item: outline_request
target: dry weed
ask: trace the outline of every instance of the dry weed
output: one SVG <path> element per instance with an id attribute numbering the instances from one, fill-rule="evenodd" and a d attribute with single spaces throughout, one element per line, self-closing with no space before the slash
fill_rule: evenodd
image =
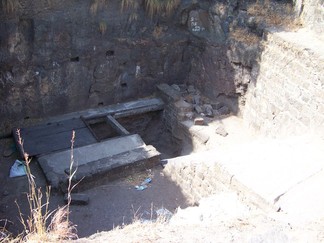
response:
<path id="1" fill-rule="evenodd" d="M 148 14 L 151 18 L 155 15 L 159 15 L 163 13 L 164 13 L 168 16 L 177 8 L 180 3 L 180 0 L 145 0 L 145 7 Z"/>
<path id="2" fill-rule="evenodd" d="M 233 29 L 230 33 L 230 38 L 234 39 L 235 41 L 242 42 L 248 44 L 252 44 L 250 45 L 256 44 L 260 42 L 261 38 L 255 34 L 251 32 L 246 29 L 240 28 L 235 28 L 237 29 Z"/>
<path id="3" fill-rule="evenodd" d="M 268 26 L 272 26 L 281 27 L 285 28 L 289 30 L 295 30 L 296 28 L 300 28 L 302 24 L 300 18 L 296 17 L 293 6 L 292 4 L 285 4 L 273 3 L 269 0 L 265 0 L 263 4 L 259 1 L 248 6 L 247 13 L 252 16 L 255 16 L 258 23 L 264 22 Z"/>
<path id="4" fill-rule="evenodd" d="M 97 13 L 98 9 L 104 8 L 103 7 L 108 5 L 108 1 L 106 0 L 92 0 L 91 7 L 90 5 L 90 10 L 91 14 L 95 14 L 94 15 Z"/>
<path id="5" fill-rule="evenodd" d="M 107 29 L 107 25 L 105 21 L 101 21 L 99 24 L 99 31 L 102 35 L 105 34 L 105 33 Z"/>
<path id="6" fill-rule="evenodd" d="M 155 26 L 154 30 L 153 31 L 153 37 L 157 39 L 163 36 L 163 27 L 159 26 Z"/>
<path id="7" fill-rule="evenodd" d="M 74 187 L 71 183 L 72 178 L 76 171 L 71 169 L 74 163 L 73 154 L 73 150 L 75 135 L 74 131 L 73 131 L 71 143 L 71 154 L 70 169 L 71 173 L 68 180 L 68 204 L 54 211 L 49 211 L 50 187 L 47 187 L 45 201 L 43 199 L 42 189 L 37 187 L 34 177 L 31 172 L 30 168 L 31 158 L 29 158 L 28 154 L 24 152 L 23 143 L 19 129 L 17 130 L 18 142 L 23 153 L 26 169 L 26 173 L 28 181 L 29 189 L 27 196 L 29 207 L 29 214 L 26 220 L 22 213 L 21 213 L 19 205 L 17 204 L 20 215 L 20 220 L 24 227 L 24 234 L 19 236 L 14 240 L 33 242 L 57 242 L 63 240 L 72 239 L 77 237 L 75 228 L 69 220 L 69 208 L 71 201 L 71 193 Z M 49 225 L 47 226 L 48 221 Z"/>
<path id="8" fill-rule="evenodd" d="M 137 10 L 141 2 L 141 0 L 122 0 L 121 3 L 121 9 L 123 10 L 128 9 Z"/>
<path id="9" fill-rule="evenodd" d="M 19 0 L 1 0 L 1 6 L 3 11 L 7 13 L 12 13 L 14 12 L 21 6 Z"/>

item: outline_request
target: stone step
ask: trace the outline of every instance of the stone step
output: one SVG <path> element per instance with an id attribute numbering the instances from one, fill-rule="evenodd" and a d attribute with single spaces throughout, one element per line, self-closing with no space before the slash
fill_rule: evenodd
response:
<path id="1" fill-rule="evenodd" d="M 98 160 L 94 161 L 84 164 L 77 168 L 77 171 L 75 175 L 72 180 L 72 184 L 78 183 L 78 189 L 84 189 L 89 187 L 94 184 L 100 184 L 100 181 L 111 181 L 122 177 L 126 177 L 133 173 L 154 167 L 160 163 L 160 154 L 153 146 L 149 145 L 147 146 L 138 148 Z M 66 174 L 69 174 L 69 170 L 66 170 Z"/>
<path id="2" fill-rule="evenodd" d="M 107 174 L 112 177 L 116 177 L 127 169 L 127 166 L 131 167 L 139 164 L 139 166 L 148 166 L 159 162 L 159 153 L 154 147 L 146 145 L 138 134 L 132 134 L 134 135 L 125 136 L 111 139 L 81 147 L 75 148 L 73 152 L 73 168 L 77 168 L 77 172 L 73 181 L 79 181 L 79 179 L 84 178 L 84 181 L 98 177 L 102 175 Z M 38 161 L 48 181 L 52 188 L 65 190 L 71 162 L 71 149 L 49 154 L 38 157 Z M 113 173 L 109 171 L 113 169 Z"/>

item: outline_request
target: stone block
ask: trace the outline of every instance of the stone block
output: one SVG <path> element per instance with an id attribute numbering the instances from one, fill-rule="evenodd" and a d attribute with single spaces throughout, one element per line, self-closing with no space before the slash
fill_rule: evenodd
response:
<path id="1" fill-rule="evenodd" d="M 229 134 L 228 133 L 223 125 L 219 125 L 216 129 L 215 131 L 216 133 L 217 134 L 221 136 L 225 137 Z"/>
<path id="2" fill-rule="evenodd" d="M 209 104 L 204 104 L 203 106 L 205 113 L 207 117 L 213 117 L 214 115 L 213 109 L 211 105 Z"/>
<path id="3" fill-rule="evenodd" d="M 200 117 L 198 117 L 194 119 L 194 125 L 204 125 L 205 123 L 204 118 Z"/>
<path id="4" fill-rule="evenodd" d="M 222 106 L 221 108 L 216 111 L 221 115 L 226 115 L 230 114 L 231 111 L 230 110 L 227 106 Z"/>
<path id="5" fill-rule="evenodd" d="M 180 92 L 176 90 L 167 84 L 163 83 L 164 84 L 157 85 L 157 89 L 159 90 L 162 97 L 168 101 L 176 101 L 180 100 L 181 96 Z"/>
<path id="6" fill-rule="evenodd" d="M 182 99 L 178 101 L 174 104 L 177 110 L 185 113 L 186 112 L 191 112 L 193 107 L 192 106 L 191 104 Z"/>

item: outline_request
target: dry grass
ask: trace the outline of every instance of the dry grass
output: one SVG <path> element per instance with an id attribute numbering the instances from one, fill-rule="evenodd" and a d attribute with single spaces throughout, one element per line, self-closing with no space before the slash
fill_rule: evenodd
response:
<path id="1" fill-rule="evenodd" d="M 68 180 L 68 204 L 53 211 L 49 210 L 50 189 L 49 186 L 46 190 L 45 200 L 43 198 L 43 194 L 41 188 L 38 188 L 35 181 L 35 177 L 32 175 L 30 167 L 31 160 L 26 152 L 24 152 L 23 143 L 19 130 L 17 130 L 18 142 L 23 152 L 29 189 L 27 196 L 29 210 L 29 214 L 26 218 L 21 212 L 19 205 L 17 204 L 20 215 L 20 220 L 24 228 L 24 232 L 14 238 L 4 229 L 0 229 L 0 236 L 1 242 L 59 242 L 63 240 L 67 240 L 77 238 L 75 226 L 69 221 L 69 215 L 70 211 L 69 209 L 71 201 L 71 193 L 74 187 L 71 183 L 72 178 L 76 171 L 72 171 L 74 160 L 73 155 L 73 151 L 75 135 L 74 131 L 73 131 L 71 143 L 71 154 L 70 169 L 71 173 Z"/>
<path id="2" fill-rule="evenodd" d="M 262 4 L 259 0 L 255 3 L 250 5 L 247 10 L 248 14 L 252 16 L 255 16 L 258 23 L 263 22 L 268 26 L 272 26 L 281 27 L 285 28 L 289 30 L 295 30 L 296 28 L 300 28 L 302 24 L 300 18 L 297 18 L 295 15 L 294 9 L 292 4 L 283 4 L 273 3 L 269 0 L 265 0 Z"/>
<path id="3" fill-rule="evenodd" d="M 1 0 L 1 4 L 2 10 L 6 13 L 12 13 L 16 11 L 20 6 L 20 4 L 19 0 Z"/>
<path id="4" fill-rule="evenodd" d="M 141 1 L 139 0 L 122 0 L 121 3 L 121 10 L 123 11 L 127 9 L 129 9 L 133 11 L 129 16 L 128 21 L 132 22 L 133 21 L 137 21 L 139 16 L 137 12 L 139 8 Z"/>
<path id="5" fill-rule="evenodd" d="M 163 27 L 161 26 L 155 26 L 155 27 L 152 34 L 153 34 L 153 37 L 157 39 L 163 36 Z"/>
<path id="6" fill-rule="evenodd" d="M 230 38 L 235 40 L 241 42 L 253 45 L 254 44 L 256 44 L 260 42 L 261 38 L 255 34 L 251 32 L 246 29 L 240 28 L 234 28 L 230 33 Z"/>
<path id="7" fill-rule="evenodd" d="M 164 13 L 168 16 L 177 8 L 180 3 L 180 0 L 146 0 L 144 1 L 145 5 L 145 8 L 149 16 L 152 17 L 156 15 L 160 15 L 160 14 Z"/>
<path id="8" fill-rule="evenodd" d="M 99 32 L 103 35 L 105 33 L 107 29 L 107 25 L 105 21 L 101 21 L 99 24 Z"/>
<path id="9" fill-rule="evenodd" d="M 136 12 L 143 3 L 145 8 L 145 9 L 148 14 L 151 18 L 154 16 L 158 15 L 165 14 L 169 17 L 179 5 L 180 4 L 180 0 L 121 0 L 121 9 L 122 11 L 128 9 L 135 11 L 130 15 L 129 19 L 130 21 L 135 20 L 137 20 L 138 16 Z M 106 6 L 108 6 L 108 0 L 92 0 L 92 2 L 90 6 L 90 11 L 92 14 L 96 14 L 98 10 Z"/>
<path id="10" fill-rule="evenodd" d="M 141 1 L 139 0 L 122 0 L 121 3 L 121 9 L 123 10 L 128 9 L 137 10 L 138 8 L 141 3 Z"/>
<path id="11" fill-rule="evenodd" d="M 108 0 L 92 0 L 90 7 L 90 11 L 92 14 L 96 14 L 98 10 L 99 9 L 103 8 L 103 7 L 108 5 Z"/>
<path id="12" fill-rule="evenodd" d="M 138 210 L 134 212 L 134 219 L 132 224 L 121 226 L 116 227 L 112 230 L 108 232 L 101 232 L 93 235 L 86 239 L 85 242 L 89 240 L 93 242 L 155 242 L 161 239 L 161 234 L 165 239 L 169 239 L 166 241 L 172 242 L 172 235 L 171 237 L 163 233 L 169 229 L 168 222 L 169 219 L 164 216 L 160 216 L 155 220 L 151 220 L 143 222 L 140 217 L 137 213 Z M 171 226 L 172 230 L 174 228 Z"/>

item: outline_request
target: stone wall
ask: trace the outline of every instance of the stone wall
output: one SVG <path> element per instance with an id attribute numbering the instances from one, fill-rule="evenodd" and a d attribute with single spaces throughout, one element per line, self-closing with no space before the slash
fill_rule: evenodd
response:
<path id="1" fill-rule="evenodd" d="M 144 1 L 139 0 L 137 7 L 121 9 L 121 0 L 103 1 L 90 0 L 80 1 L 71 1 L 53 0 L 49 1 L 14 0 L 0 2 L 0 114 L 1 118 L 0 135 L 9 134 L 12 128 L 28 125 L 48 117 L 89 108 L 93 108 L 153 95 L 157 84 L 161 83 L 194 85 L 209 98 L 218 100 L 227 104 L 234 114 L 238 114 L 245 101 L 244 96 L 248 89 L 250 83 L 255 82 L 259 73 L 259 63 L 262 52 L 260 41 L 264 27 L 263 22 L 257 22 L 248 10 L 257 0 L 216 0 L 210 1 L 182 0 L 170 16 L 163 12 L 150 17 L 145 10 Z M 321 6 L 319 0 L 312 0 L 311 4 L 299 5 L 301 13 L 308 17 L 308 23 L 312 23 L 312 11 L 316 12 L 315 19 L 319 20 L 321 10 L 310 6 Z M 281 9 L 283 1 L 273 0 Z M 234 38 L 236 29 L 244 31 Z M 95 3 L 106 3 L 96 7 Z"/>
<path id="2" fill-rule="evenodd" d="M 190 33 L 184 28 L 180 28 L 175 24 L 180 16 L 174 15 L 169 17 L 149 18 L 143 7 L 121 10 L 121 1 L 115 0 L 98 7 L 97 11 L 93 11 L 93 3 L 106 1 L 87 0 L 83 1 L 63 1 L 59 0 L 47 1 L 14 0 L 1 2 L 0 15 L 0 100 L 1 104 L 0 113 L 1 119 L 0 134 L 6 133 L 14 126 L 21 126 L 35 120 L 88 108 L 92 108 L 152 95 L 155 90 L 155 86 L 162 81 L 175 83 L 182 82 L 188 75 L 190 68 L 190 54 L 199 51 L 199 47 L 190 46 Z M 18 4 L 12 9 L 3 3 Z"/>
<path id="3" fill-rule="evenodd" d="M 13 0 L 0 2 L 0 114 L 1 118 L 0 135 L 8 134 L 14 126 L 24 126 L 45 118 L 66 113 L 110 104 L 152 95 L 158 83 L 193 83 L 210 97 L 231 96 L 235 107 L 239 96 L 243 94 L 250 80 L 249 73 L 250 67 L 238 58 L 243 53 L 246 46 L 229 48 L 228 42 L 230 27 L 244 10 L 248 1 L 208 1 L 182 0 L 170 16 L 163 12 L 150 17 L 145 10 L 144 1 L 137 1 L 139 6 L 121 9 L 121 0 L 105 1 L 88 0 L 82 1 L 71 1 L 53 0 L 49 1 Z M 96 7 L 95 3 L 106 3 Z"/>
<path id="4" fill-rule="evenodd" d="M 179 186 L 184 194 L 191 204 L 198 204 L 201 199 L 224 191 L 234 191 L 241 200 L 252 205 L 257 205 L 264 210 L 275 209 L 273 210 L 278 210 L 277 206 L 273 205 L 244 185 L 220 163 L 217 159 L 205 153 L 200 153 L 168 159 L 165 165 L 163 172 L 167 177 Z"/>
<path id="5" fill-rule="evenodd" d="M 296 9 L 302 19 L 304 25 L 309 28 L 313 30 L 319 34 L 322 34 L 324 30 L 324 1 L 322 0 L 296 0 L 295 3 Z"/>
<path id="6" fill-rule="evenodd" d="M 260 63 L 260 70 L 256 82 L 251 84 L 249 88 L 244 114 L 244 121 L 251 127 L 260 132 L 273 137 L 293 135 L 308 135 L 312 134 L 324 137 L 324 73 L 324 55 L 323 42 L 318 39 L 312 32 L 305 30 L 301 30 L 297 32 L 278 32 L 271 30 L 267 33 Z"/>

